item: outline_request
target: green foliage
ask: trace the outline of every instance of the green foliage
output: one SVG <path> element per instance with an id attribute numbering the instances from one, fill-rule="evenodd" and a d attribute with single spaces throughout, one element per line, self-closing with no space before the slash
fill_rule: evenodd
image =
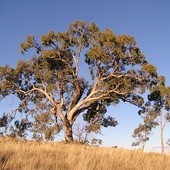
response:
<path id="1" fill-rule="evenodd" d="M 21 121 L 17 120 L 15 121 L 13 126 L 11 126 L 9 130 L 10 132 L 9 131 L 9 136 L 15 138 L 21 138 L 26 139 L 28 134 L 27 133 L 26 131 L 30 129 L 32 127 L 32 123 L 30 122 L 26 119 L 21 119 Z"/>
<path id="2" fill-rule="evenodd" d="M 2 136 L 6 135 L 9 124 L 9 120 L 8 115 L 4 113 L 0 119 L 0 136 Z"/>
<path id="3" fill-rule="evenodd" d="M 0 127 L 6 127 L 8 124 L 8 116 L 7 115 L 3 115 L 1 119 L 0 117 Z"/>
<path id="4" fill-rule="evenodd" d="M 62 125 L 60 123 L 56 122 L 56 120 L 55 116 L 52 115 L 47 113 L 44 113 L 40 114 L 36 116 L 35 115 L 35 120 L 33 124 L 33 127 L 31 131 L 33 132 L 33 138 L 37 140 L 54 140 L 56 134 L 58 134 L 62 129 Z"/>
<path id="5" fill-rule="evenodd" d="M 136 140 L 136 141 L 132 143 L 132 145 L 133 147 L 140 146 L 142 150 L 144 150 L 145 144 L 148 140 L 149 142 L 149 136 L 151 133 L 151 132 L 150 128 L 146 125 L 144 125 L 140 124 L 139 127 L 134 130 L 134 132 L 133 136 Z"/>

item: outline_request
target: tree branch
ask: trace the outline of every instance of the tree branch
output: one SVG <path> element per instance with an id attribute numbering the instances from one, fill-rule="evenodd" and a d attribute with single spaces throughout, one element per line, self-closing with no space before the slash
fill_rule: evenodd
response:
<path id="1" fill-rule="evenodd" d="M 53 99 L 55 98 L 51 96 L 53 95 L 49 95 L 46 90 L 45 90 L 35 87 L 35 85 L 32 86 L 34 87 L 30 90 L 26 91 L 24 91 L 20 89 L 17 91 L 23 93 L 25 95 L 27 95 L 35 91 L 37 91 L 45 95 L 48 100 L 57 108 L 57 113 L 62 120 L 64 120 L 64 116 L 62 112 L 63 100 L 64 99 L 60 99 L 60 100 L 61 101 L 57 102 Z"/>

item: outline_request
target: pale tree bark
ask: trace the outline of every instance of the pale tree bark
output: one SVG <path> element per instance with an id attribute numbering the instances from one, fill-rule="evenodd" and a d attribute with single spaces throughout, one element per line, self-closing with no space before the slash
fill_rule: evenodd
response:
<path id="1" fill-rule="evenodd" d="M 160 115 L 160 131 L 161 145 L 161 151 L 164 156 L 164 135 L 165 121 L 163 119 L 163 114 L 161 110 Z"/>

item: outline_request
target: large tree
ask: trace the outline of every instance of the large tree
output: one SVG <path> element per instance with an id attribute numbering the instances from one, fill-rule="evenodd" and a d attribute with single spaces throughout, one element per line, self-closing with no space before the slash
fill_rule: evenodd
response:
<path id="1" fill-rule="evenodd" d="M 76 119 L 81 115 L 85 121 L 89 123 L 89 130 L 99 130 L 103 126 L 114 126 L 118 123 L 111 116 L 105 117 L 107 106 L 119 103 L 120 100 L 127 102 L 140 107 L 143 103 L 143 99 L 142 94 L 148 89 L 155 85 L 157 77 L 156 68 L 147 62 L 144 56 L 136 44 L 134 37 L 125 35 L 116 35 L 109 29 L 101 30 L 93 23 L 89 24 L 85 22 L 77 21 L 70 25 L 68 31 L 64 32 L 55 32 L 51 31 L 41 37 L 41 41 L 39 44 L 34 38 L 34 36 L 28 36 L 26 42 L 21 44 L 21 52 L 24 53 L 31 48 L 36 49 L 36 54 L 29 61 L 19 61 L 14 69 L 9 66 L 0 67 L 0 94 L 1 99 L 8 95 L 17 95 L 20 100 L 20 104 L 17 111 L 28 114 L 36 115 L 43 112 L 53 115 L 57 121 L 61 121 L 64 127 L 65 141 L 69 142 L 73 140 L 72 127 Z"/>

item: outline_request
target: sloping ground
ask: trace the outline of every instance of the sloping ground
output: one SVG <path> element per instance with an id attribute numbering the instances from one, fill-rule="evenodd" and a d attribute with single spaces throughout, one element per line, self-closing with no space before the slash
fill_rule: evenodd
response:
<path id="1" fill-rule="evenodd" d="M 170 170 L 170 156 L 164 156 L 164 158 L 161 154 L 151 153 L 144 153 L 140 151 L 131 151 L 122 149 L 110 148 L 101 148 L 93 147 L 82 145 L 69 144 L 57 143 L 34 142 L 28 141 L 21 141 L 13 140 L 5 138 L 0 138 L 0 169 L 3 170 L 57 170 L 153 170 Z"/>

